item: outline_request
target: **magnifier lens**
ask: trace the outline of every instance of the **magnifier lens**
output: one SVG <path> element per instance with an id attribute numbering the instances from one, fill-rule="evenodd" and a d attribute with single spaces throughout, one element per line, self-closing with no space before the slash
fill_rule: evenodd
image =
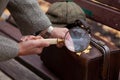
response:
<path id="1" fill-rule="evenodd" d="M 73 40 L 69 32 L 67 32 L 65 38 L 65 44 L 66 46 L 70 51 L 75 52 L 75 48 L 74 45 Z"/>
<path id="2" fill-rule="evenodd" d="M 65 40 L 65 44 L 68 49 L 73 52 L 80 52 L 86 49 L 88 46 L 90 42 L 90 37 L 88 33 L 84 30 L 78 27 L 79 28 L 75 28 L 68 30 L 70 31 L 66 33 Z"/>

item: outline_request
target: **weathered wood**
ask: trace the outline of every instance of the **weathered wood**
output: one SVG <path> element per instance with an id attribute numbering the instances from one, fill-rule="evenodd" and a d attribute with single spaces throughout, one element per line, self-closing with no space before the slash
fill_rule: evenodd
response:
<path id="1" fill-rule="evenodd" d="M 120 30 L 120 21 L 119 23 L 120 19 L 120 12 L 109 8 L 99 4 L 96 4 L 96 3 L 85 0 L 80 0 L 80 2 L 78 4 L 84 9 L 91 14 L 87 14 L 88 17 L 94 20 L 109 26 L 115 29 Z"/>
<path id="2" fill-rule="evenodd" d="M 25 56 L 17 57 L 16 60 L 17 60 L 22 64 L 26 66 L 26 67 L 30 69 L 35 73 L 43 78 L 43 79 L 48 80 L 59 80 L 59 78 L 55 76 L 57 75 L 53 74 L 50 70 L 47 70 L 49 69 L 45 67 L 47 66 L 45 66 L 40 58 L 40 56 L 36 55 L 28 55 L 30 56 Z"/>
<path id="3" fill-rule="evenodd" d="M 116 8 L 120 9 L 120 0 L 95 0 L 98 1 L 102 3 L 106 4 L 115 8 Z"/>
<path id="4" fill-rule="evenodd" d="M 0 62 L 0 69 L 3 71 L 13 79 L 16 80 L 44 80 L 38 76 L 34 73 L 22 65 L 18 62 L 13 59 L 5 62 Z"/>
<path id="5" fill-rule="evenodd" d="M 19 29 L 16 28 L 10 24 L 5 21 L 0 21 L 0 32 L 1 32 L 7 36 L 10 36 L 8 37 L 16 41 L 19 41 L 22 36 L 22 35 Z"/>

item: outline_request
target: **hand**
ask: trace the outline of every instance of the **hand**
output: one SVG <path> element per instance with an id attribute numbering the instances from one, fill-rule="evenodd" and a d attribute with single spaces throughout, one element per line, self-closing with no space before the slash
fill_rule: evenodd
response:
<path id="1" fill-rule="evenodd" d="M 21 36 L 23 37 L 19 40 L 23 41 L 32 40 L 41 39 L 43 37 L 39 36 L 29 35 L 25 36 Z"/>
<path id="2" fill-rule="evenodd" d="M 57 38 L 64 39 L 66 34 L 68 31 L 68 29 L 66 28 L 62 28 L 54 27 L 53 32 L 52 30 L 51 35 L 53 38 Z M 57 47 L 61 47 L 65 44 L 63 43 L 59 43 L 58 42 Z"/>
<path id="3" fill-rule="evenodd" d="M 64 39 L 66 32 L 67 34 L 68 29 L 66 28 L 62 28 L 54 27 L 54 28 L 51 33 L 51 35 L 53 38 L 57 38 Z"/>
<path id="4" fill-rule="evenodd" d="M 49 43 L 43 40 L 42 37 L 39 36 L 39 38 L 34 36 L 31 37 L 31 36 L 28 37 L 27 35 L 26 38 L 23 39 L 23 42 L 20 42 L 19 45 L 19 51 L 18 55 L 20 56 L 34 54 L 40 54 L 42 51 L 44 47 L 48 47 L 49 45 Z M 28 39 L 29 37 L 29 41 Z M 28 40 L 25 40 L 26 39 Z"/>

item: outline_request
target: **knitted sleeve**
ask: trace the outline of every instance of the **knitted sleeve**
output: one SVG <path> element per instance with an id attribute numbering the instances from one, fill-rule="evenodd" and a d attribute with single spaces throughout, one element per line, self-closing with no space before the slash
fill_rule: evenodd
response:
<path id="1" fill-rule="evenodd" d="M 10 0 L 0 0 L 0 17 L 1 15 L 6 7 L 6 6 L 9 1 Z"/>
<path id="2" fill-rule="evenodd" d="M 43 30 L 47 28 L 51 25 L 51 23 L 47 16 L 45 14 L 40 8 L 39 4 L 38 4 L 37 0 L 10 0 L 10 1 L 7 7 L 8 7 L 9 10 L 15 20 L 18 25 L 20 30 L 21 30 L 22 34 L 25 35 L 32 34 L 40 30 Z"/>
<path id="3" fill-rule="evenodd" d="M 14 41 L 9 39 L 2 36 L 0 36 L 0 61 L 3 61 L 11 59 L 17 56 L 18 54 L 18 48 L 19 48 L 17 43 Z"/>

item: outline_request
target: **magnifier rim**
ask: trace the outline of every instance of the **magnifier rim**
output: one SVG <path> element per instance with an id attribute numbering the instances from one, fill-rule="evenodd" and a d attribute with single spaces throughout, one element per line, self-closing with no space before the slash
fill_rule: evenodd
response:
<path id="1" fill-rule="evenodd" d="M 77 51 L 74 50 L 74 51 L 70 49 L 69 48 L 67 44 L 66 43 L 66 39 L 65 39 L 68 33 L 69 32 L 73 29 L 75 28 L 73 28 L 71 29 L 70 30 L 66 32 L 64 39 L 64 43 L 68 50 L 70 50 L 72 52 L 82 52 L 83 51 L 89 46 L 90 42 L 90 38 L 91 38 L 89 33 L 83 29 L 82 30 L 86 32 L 85 35 L 86 33 L 89 37 L 88 38 L 88 45 L 86 46 L 87 47 L 81 50 Z M 81 29 L 81 28 L 80 27 L 80 29 Z"/>

